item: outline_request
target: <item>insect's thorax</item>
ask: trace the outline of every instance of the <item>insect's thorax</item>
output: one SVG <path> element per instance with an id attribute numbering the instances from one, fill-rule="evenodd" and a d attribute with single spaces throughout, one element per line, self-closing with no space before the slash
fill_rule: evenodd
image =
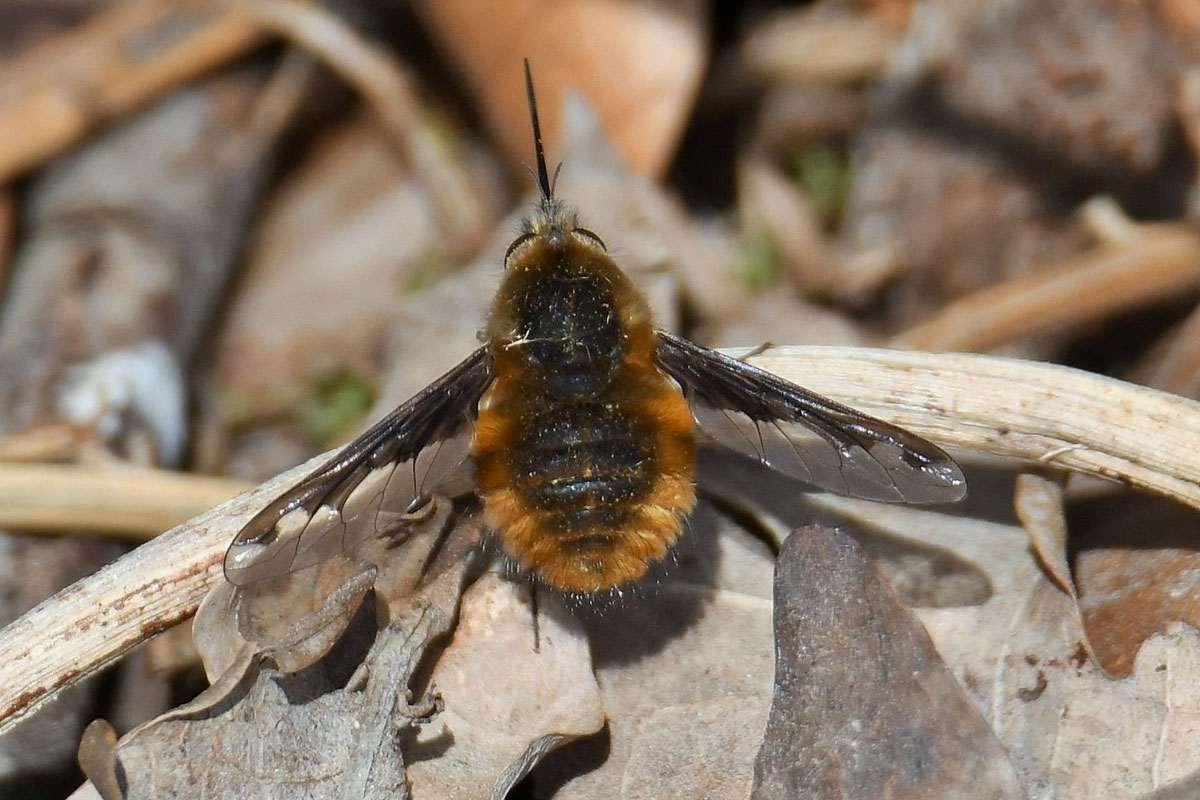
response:
<path id="1" fill-rule="evenodd" d="M 649 310 L 642 296 L 602 250 L 570 236 L 558 249 L 540 241 L 534 242 L 511 264 L 494 302 L 487 333 L 498 375 L 520 375 L 523 382 L 538 385 L 546 394 L 565 401 L 594 397 L 604 392 L 624 368 L 651 369 L 653 340 Z"/>
<path id="2" fill-rule="evenodd" d="M 653 363 L 654 336 L 645 300 L 601 249 L 574 240 L 559 250 L 536 246 L 511 266 L 496 299 L 487 330 L 496 376 L 481 404 L 474 449 L 480 488 L 489 521 L 509 553 L 562 590 L 590 591 L 636 578 L 671 545 L 694 501 L 692 419 L 684 397 Z"/>

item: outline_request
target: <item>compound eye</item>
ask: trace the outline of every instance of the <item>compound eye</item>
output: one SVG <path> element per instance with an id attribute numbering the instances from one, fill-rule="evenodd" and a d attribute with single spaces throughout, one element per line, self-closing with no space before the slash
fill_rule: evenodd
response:
<path id="1" fill-rule="evenodd" d="M 508 248 L 504 257 L 504 267 L 506 270 L 509 266 L 509 262 L 514 252 L 533 238 L 536 235 L 532 233 L 525 233 L 513 241 Z"/>
<path id="2" fill-rule="evenodd" d="M 573 232 L 576 235 L 589 241 L 599 247 L 602 251 L 607 252 L 607 249 L 605 244 L 596 233 L 581 227 L 576 227 Z"/>

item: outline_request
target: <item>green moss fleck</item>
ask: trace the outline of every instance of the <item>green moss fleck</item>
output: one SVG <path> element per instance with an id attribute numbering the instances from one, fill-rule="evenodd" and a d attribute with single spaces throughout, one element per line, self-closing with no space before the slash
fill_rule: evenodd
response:
<path id="1" fill-rule="evenodd" d="M 793 166 L 795 178 L 824 224 L 831 227 L 837 224 L 841 217 L 851 185 L 851 166 L 848 153 L 842 148 L 822 144 L 808 147 L 796 154 Z"/>
<path id="2" fill-rule="evenodd" d="M 735 274 L 751 291 L 762 292 L 769 288 L 776 280 L 781 270 L 780 259 L 775 244 L 767 231 L 760 229 L 748 233 L 744 236 L 735 268 Z"/>
<path id="3" fill-rule="evenodd" d="M 312 390 L 299 406 L 298 412 L 300 421 L 307 435 L 315 442 L 322 446 L 328 446 L 347 436 L 367 413 L 374 402 L 376 394 L 375 388 L 369 381 L 349 370 L 341 370 L 317 381 Z"/>

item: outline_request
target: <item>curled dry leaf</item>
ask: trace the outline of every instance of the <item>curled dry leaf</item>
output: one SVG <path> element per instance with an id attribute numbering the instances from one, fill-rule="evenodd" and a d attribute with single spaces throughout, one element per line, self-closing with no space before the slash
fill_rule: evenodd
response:
<path id="1" fill-rule="evenodd" d="M 488 6 L 475 0 L 427 0 L 414 4 L 438 40 L 481 99 L 484 112 L 516 165 L 529 162 L 529 115 L 521 77 L 522 59 L 528 57 L 533 68 L 548 153 L 559 152 L 560 109 L 568 88 L 580 91 L 598 114 L 603 129 L 635 173 L 654 176 L 664 172 L 687 117 L 707 59 L 703 1 L 691 0 L 645 3 L 614 0 L 522 0 L 506 3 L 502 25 Z"/>
<path id="2" fill-rule="evenodd" d="M 795 798 L 932 797 L 1024 798 L 1016 772 L 999 742 L 957 684 L 912 613 L 904 608 L 852 538 L 832 528 L 813 527 L 797 529 L 784 543 L 777 563 L 775 579 L 775 693 L 764 739 L 755 764 L 754 800 Z"/>
<path id="3" fill-rule="evenodd" d="M 121 800 L 123 794 L 117 767 L 116 749 L 118 737 L 114 728 L 106 720 L 96 719 L 85 730 L 79 748 L 78 758 L 81 768 L 103 800 Z"/>
<path id="4" fill-rule="evenodd" d="M 1017 515 L 1029 535 L 1032 548 L 1053 582 L 1063 591 L 1075 598 L 1076 592 L 1067 557 L 1067 526 L 1063 504 L 1063 483 L 1032 473 L 1023 473 L 1017 476 L 1014 494 L 1014 506 Z"/>
<path id="5" fill-rule="evenodd" d="M 1089 637 L 1085 619 L 1079 603 L 1079 595 L 1072 575 L 1067 552 L 1068 532 L 1064 498 L 1065 475 L 1056 480 L 1031 473 L 1024 473 L 1017 476 L 1014 492 L 1014 509 L 1030 539 L 1031 549 L 1049 580 L 1070 598 L 1070 611 L 1076 627 L 1085 632 L 1080 641 L 1082 653 L 1078 658 L 1089 658 L 1109 675 L 1127 675 L 1128 671 L 1114 672 L 1109 661 L 1100 657 Z M 1095 628 L 1105 636 L 1105 626 Z"/>
<path id="6" fill-rule="evenodd" d="M 198 641 L 213 685 L 197 699 L 133 730 L 117 744 L 116 755 L 125 778 L 125 798 L 191 797 L 198 791 L 245 797 L 278 797 L 280 791 L 300 783 L 310 797 L 408 797 L 402 750 L 395 747 L 395 733 L 426 713 L 407 703 L 409 683 L 428 647 L 451 629 L 467 564 L 463 551 L 473 548 L 478 525 L 468 518 L 447 538 L 444 534 L 451 522 L 449 513 L 433 513 L 386 544 L 376 539 L 364 548 L 396 549 L 390 556 L 406 567 L 386 580 L 375 580 L 375 567 L 355 569 L 348 561 L 340 575 L 336 565 L 323 564 L 244 591 L 223 583 L 206 600 L 197 619 Z M 373 585 L 378 609 L 360 604 Z M 363 560 L 383 560 L 383 552 L 359 552 Z M 443 546 L 457 551 L 444 561 L 437 554 Z"/>

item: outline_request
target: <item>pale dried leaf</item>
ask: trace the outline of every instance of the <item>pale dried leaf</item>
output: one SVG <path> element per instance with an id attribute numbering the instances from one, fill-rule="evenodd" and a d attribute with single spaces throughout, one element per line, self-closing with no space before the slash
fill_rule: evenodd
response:
<path id="1" fill-rule="evenodd" d="M 663 579 L 649 594 L 591 612 L 583 609 L 609 726 L 608 752 L 599 768 L 579 775 L 579 758 L 589 759 L 587 747 L 551 760 L 535 774 L 535 787 L 563 784 L 553 797 L 578 800 L 600 796 L 619 798 L 678 798 L 747 796 L 752 780 L 752 755 L 765 725 L 772 680 L 770 598 L 772 555 L 767 546 L 703 504 L 676 549 L 676 564 L 665 566 Z M 696 721 L 721 717 L 720 725 L 703 725 Z"/>
<path id="2" fill-rule="evenodd" d="M 579 621 L 551 593 L 539 593 L 536 626 L 528 587 L 487 574 L 466 591 L 453 640 L 439 657 L 430 682 L 445 704 L 445 710 L 421 730 L 407 751 L 413 755 L 408 771 L 415 797 L 502 798 L 549 750 L 600 730 L 605 720 L 599 689 L 592 674 L 589 646 Z"/>
<path id="3" fill-rule="evenodd" d="M 986 570 L 994 592 L 984 604 L 952 608 L 926 608 L 916 610 L 939 652 L 1009 752 L 1027 791 L 1035 798 L 1135 797 L 1162 784 L 1161 773 L 1182 775 L 1200 767 L 1196 753 L 1175 748 L 1163 756 L 1162 742 L 1176 741 L 1188 727 L 1191 701 L 1170 690 L 1166 677 L 1149 660 L 1127 681 L 1112 681 L 1088 657 L 1070 597 L 1051 584 L 1030 552 L 1027 534 L 1019 528 L 994 522 L 948 518 L 942 524 L 931 524 L 929 512 L 893 507 L 887 514 L 897 521 L 909 520 L 906 532 L 912 539 L 941 547 Z M 858 501 L 829 498 L 823 504 L 872 519 L 872 509 Z M 1193 633 L 1163 641 L 1191 652 Z"/>

